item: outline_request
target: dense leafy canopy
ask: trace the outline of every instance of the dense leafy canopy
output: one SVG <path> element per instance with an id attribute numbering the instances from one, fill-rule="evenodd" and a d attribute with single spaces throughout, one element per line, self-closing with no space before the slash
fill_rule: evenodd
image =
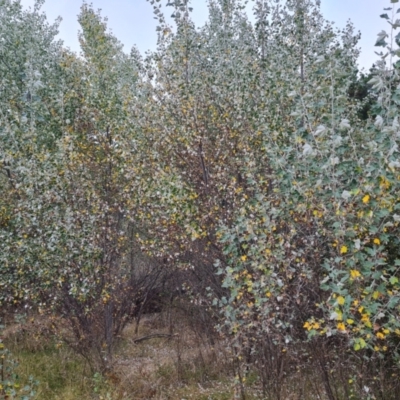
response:
<path id="1" fill-rule="evenodd" d="M 133 314 L 135 294 L 153 286 L 163 271 L 187 271 L 185 284 L 216 311 L 221 311 L 219 327 L 237 343 L 238 352 L 256 352 L 267 341 L 281 354 L 299 343 L 326 343 L 333 338 L 355 350 L 367 350 L 398 361 L 400 329 L 400 269 L 399 238 L 400 206 L 399 116 L 400 96 L 397 36 L 388 44 L 389 33 L 380 32 L 376 45 L 383 49 L 366 83 L 365 76 L 357 82 L 357 35 L 350 24 L 340 32 L 322 18 L 317 0 L 254 1 L 254 22 L 245 14 L 245 2 L 238 0 L 211 0 L 209 21 L 199 29 L 191 22 L 189 1 L 170 1 L 176 28 L 167 25 L 158 2 L 152 1 L 158 21 L 158 49 L 143 59 L 134 48 L 127 56 L 116 38 L 109 34 L 101 16 L 84 3 L 80 15 L 82 56 L 72 54 L 54 39 L 58 25 L 48 25 L 37 1 L 33 11 L 23 11 L 18 1 L 0 1 L 0 151 L 2 195 L 0 201 L 0 304 L 30 304 L 69 318 L 81 348 L 93 339 L 90 326 L 102 331 L 97 347 L 103 368 L 109 367 L 114 339 Z M 400 26 L 393 7 L 386 15 L 394 36 Z"/>

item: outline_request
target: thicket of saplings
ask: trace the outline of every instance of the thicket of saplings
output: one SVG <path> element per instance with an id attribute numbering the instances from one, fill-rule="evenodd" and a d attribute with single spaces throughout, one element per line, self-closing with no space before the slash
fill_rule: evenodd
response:
<path id="1" fill-rule="evenodd" d="M 285 398 L 368 399 L 396 399 L 400 390 L 399 370 L 400 318 L 399 190 L 400 86 L 398 0 L 391 0 L 380 17 L 388 21 L 388 31 L 380 31 L 376 44 L 378 59 L 367 76 L 357 70 L 359 35 L 350 23 L 340 31 L 323 19 L 317 0 L 215 0 L 209 1 L 209 18 L 201 28 L 193 24 L 189 0 L 170 0 L 166 5 L 172 13 L 172 25 L 165 19 L 162 1 L 150 0 L 157 22 L 158 50 L 141 55 L 134 47 L 129 54 L 107 28 L 105 20 L 86 3 L 79 14 L 81 54 L 73 53 L 55 38 L 58 23 L 50 25 L 40 10 L 41 0 L 26 12 L 17 1 L 0 0 L 0 301 L 4 322 L 14 315 L 39 315 L 51 323 L 49 333 L 83 356 L 94 372 L 106 374 L 114 369 L 117 344 L 127 324 L 139 323 L 145 312 L 161 312 L 171 305 L 186 310 L 185 316 L 210 343 L 223 342 L 230 353 L 232 393 L 243 400 L 249 394 L 249 377 L 262 398 L 281 399 Z M 33 398 L 33 387 L 18 388 L 4 343 L 0 341 L 0 398 Z M 304 382 L 294 394 L 287 390 L 293 382 Z M 318 382 L 314 395 L 307 394 L 309 382 Z"/>

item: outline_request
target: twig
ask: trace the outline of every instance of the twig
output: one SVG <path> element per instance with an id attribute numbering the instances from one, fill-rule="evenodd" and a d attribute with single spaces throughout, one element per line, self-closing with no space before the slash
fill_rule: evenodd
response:
<path id="1" fill-rule="evenodd" d="M 132 342 L 136 344 L 141 342 L 147 340 L 155 338 L 171 338 L 177 336 L 177 334 L 169 334 L 155 333 L 157 334 L 152 334 L 148 335 L 135 339 L 132 340 Z"/>

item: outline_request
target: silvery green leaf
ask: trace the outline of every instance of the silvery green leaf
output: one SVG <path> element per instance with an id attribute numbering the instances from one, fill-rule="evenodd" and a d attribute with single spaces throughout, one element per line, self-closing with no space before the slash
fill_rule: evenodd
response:
<path id="1" fill-rule="evenodd" d="M 305 143 L 303 147 L 303 151 L 302 153 L 304 156 L 313 154 L 313 149 L 310 144 L 306 143 Z"/>
<path id="2" fill-rule="evenodd" d="M 396 30 L 399 26 L 400 28 L 400 20 L 398 19 L 397 18 L 393 24 L 391 24 L 393 29 Z"/>
<path id="3" fill-rule="evenodd" d="M 390 150 L 389 149 L 388 157 L 389 157 L 394 154 L 394 153 L 398 151 L 398 147 L 397 143 L 394 143 Z"/>
<path id="4" fill-rule="evenodd" d="M 330 160 L 331 165 L 333 166 L 339 164 L 340 160 L 339 161 L 339 157 L 331 157 Z"/>
<path id="5" fill-rule="evenodd" d="M 348 119 L 344 119 L 340 122 L 339 127 L 339 128 L 344 130 L 349 129 L 351 128 L 350 123 Z"/>
<path id="6" fill-rule="evenodd" d="M 387 43 L 386 44 L 385 40 L 388 36 L 388 35 L 383 29 L 378 35 L 377 42 L 376 40 L 375 46 L 385 46 Z"/>
<path id="7" fill-rule="evenodd" d="M 345 200 L 346 200 L 346 201 L 350 199 L 352 195 L 351 194 L 349 191 L 345 190 L 342 193 L 341 197 Z"/>
<path id="8" fill-rule="evenodd" d="M 330 278 L 328 277 L 330 276 L 326 276 L 325 278 L 321 280 L 321 284 L 324 284 L 328 282 Z"/>
<path id="9" fill-rule="evenodd" d="M 397 116 L 396 116 L 393 121 L 392 126 L 392 127 L 394 131 L 398 131 L 400 126 L 399 121 Z"/>
<path id="10" fill-rule="evenodd" d="M 334 312 L 333 311 L 330 315 L 329 319 L 332 320 L 336 320 L 338 316 L 338 313 Z"/>
<path id="11" fill-rule="evenodd" d="M 332 139 L 333 144 L 337 145 L 341 145 L 343 139 L 340 135 L 336 135 L 333 139 L 333 141 Z"/>
<path id="12" fill-rule="evenodd" d="M 383 118 L 379 115 L 377 116 L 376 116 L 374 124 L 377 127 L 382 127 L 383 125 Z"/>
<path id="13" fill-rule="evenodd" d="M 372 85 L 373 89 L 379 90 L 385 87 L 382 77 L 376 75 L 371 79 L 368 82 L 368 84 Z"/>
<path id="14" fill-rule="evenodd" d="M 392 161 L 387 165 L 391 168 L 400 168 L 400 162 L 398 161 Z"/>
<path id="15" fill-rule="evenodd" d="M 314 135 L 317 136 L 326 131 L 326 127 L 323 125 L 319 125 L 316 130 L 315 129 Z"/>

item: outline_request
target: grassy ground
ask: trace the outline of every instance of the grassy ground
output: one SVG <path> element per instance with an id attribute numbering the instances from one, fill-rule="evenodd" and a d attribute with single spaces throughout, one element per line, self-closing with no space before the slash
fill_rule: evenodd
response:
<path id="1" fill-rule="evenodd" d="M 241 398 L 234 390 L 234 373 L 227 343 L 216 339 L 212 344 L 183 318 L 177 314 L 173 319 L 172 336 L 168 337 L 171 328 L 170 319 L 161 314 L 146 315 L 141 322 L 138 333 L 135 333 L 135 325 L 130 325 L 125 329 L 116 349 L 114 372 L 104 376 L 92 372 L 85 360 L 65 345 L 58 341 L 50 333 L 48 320 L 38 318 L 29 320 L 23 324 L 9 323 L 3 333 L 4 343 L 19 363 L 17 370 L 21 388 L 28 382 L 31 375 L 39 382 L 35 400 L 96 400 L 230 400 Z M 313 374 L 308 374 L 303 371 L 289 376 L 282 390 L 281 400 L 327 400 L 320 379 Z M 250 371 L 247 375 L 246 388 L 246 400 L 267 399 L 259 390 L 258 376 Z M 149 337 L 155 334 L 165 334 L 165 337 Z M 148 339 L 139 342 L 135 340 L 145 337 Z"/>
<path id="2" fill-rule="evenodd" d="M 21 386 L 28 382 L 31 375 L 39 382 L 36 400 L 116 399 L 133 400 L 148 399 L 227 400 L 233 398 L 232 383 L 232 372 L 229 368 L 226 351 L 221 344 L 212 346 L 191 330 L 182 325 L 174 331 L 180 332 L 169 338 L 151 338 L 135 344 L 134 339 L 156 333 L 168 333 L 168 326 L 158 314 L 143 318 L 137 335 L 133 325 L 126 328 L 116 351 L 114 372 L 104 377 L 99 374 L 93 374 L 85 360 L 70 349 L 50 336 L 44 321 L 31 320 L 24 324 L 9 325 L 4 334 L 4 343 L 18 361 L 18 373 Z"/>

